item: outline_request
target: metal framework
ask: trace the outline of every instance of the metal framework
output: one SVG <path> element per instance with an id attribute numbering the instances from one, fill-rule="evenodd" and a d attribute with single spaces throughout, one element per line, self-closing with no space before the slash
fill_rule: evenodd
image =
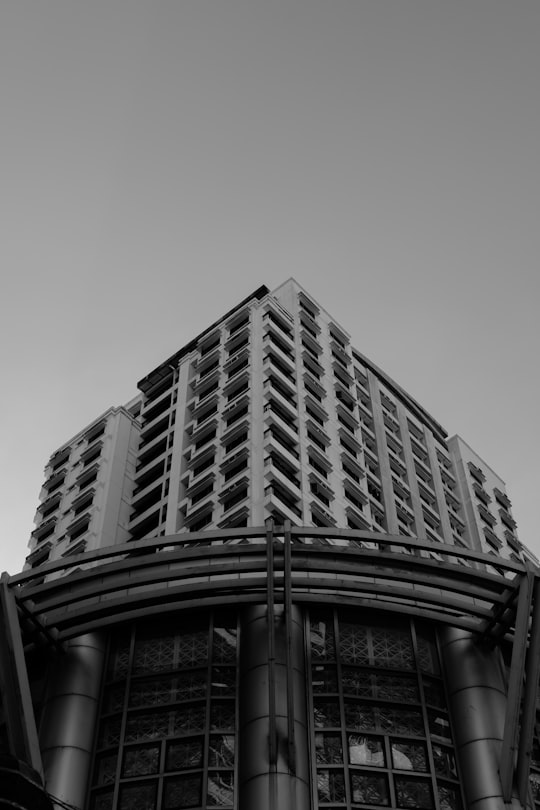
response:
<path id="1" fill-rule="evenodd" d="M 421 617 L 471 631 L 492 646 L 504 638 L 514 643 L 502 755 L 501 782 L 506 802 L 511 800 L 515 753 L 520 800 L 525 805 L 540 657 L 540 572 L 521 562 L 506 560 L 454 546 L 365 531 L 274 525 L 269 520 L 265 527 L 208 531 L 154 538 L 88 552 L 46 564 L 13 577 L 3 574 L 0 585 L 2 621 L 0 677 L 6 700 L 6 716 L 10 743 L 18 756 L 40 771 L 41 767 L 23 653 L 23 646 L 59 645 L 73 637 L 128 620 L 194 607 L 230 604 L 267 604 L 268 620 L 270 733 L 270 764 L 277 762 L 275 682 L 275 604 L 282 604 L 290 641 L 292 604 L 347 604 Z M 288 758 L 291 774 L 295 768 L 292 673 L 292 649 L 287 649 L 287 699 L 290 717 Z M 524 722 L 519 730 L 520 706 Z"/>

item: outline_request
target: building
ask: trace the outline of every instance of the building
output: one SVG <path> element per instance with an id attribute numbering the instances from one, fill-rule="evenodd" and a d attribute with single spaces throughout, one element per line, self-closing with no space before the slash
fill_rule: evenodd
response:
<path id="1" fill-rule="evenodd" d="M 451 437 L 415 400 L 351 345 L 350 335 L 292 279 L 272 291 L 262 286 L 138 382 L 139 394 L 124 406 L 111 408 L 52 454 L 48 464 L 24 572 L 2 578 L 2 680 L 5 752 L 0 807 L 75 807 L 79 810 L 174 810 L 182 808 L 403 808 L 449 810 L 535 806 L 540 800 L 540 750 L 535 723 L 540 637 L 537 561 L 518 540 L 504 483 L 459 437 Z"/>

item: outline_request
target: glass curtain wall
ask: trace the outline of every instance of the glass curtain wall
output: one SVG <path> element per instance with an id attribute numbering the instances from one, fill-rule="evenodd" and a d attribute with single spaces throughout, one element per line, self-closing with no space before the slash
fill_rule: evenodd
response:
<path id="1" fill-rule="evenodd" d="M 424 810 L 462 810 L 462 799 L 434 628 L 424 623 L 397 615 L 338 609 L 310 609 L 306 617 L 308 672 L 306 695 L 310 725 L 308 744 L 311 758 L 314 810 L 391 807 Z M 89 810 L 180 810 L 184 808 L 236 808 L 238 701 L 238 618 L 236 613 L 221 610 L 196 617 L 183 615 L 164 621 L 156 631 L 156 622 L 126 627 L 115 632 L 111 638 L 96 747 Z"/>
<path id="2" fill-rule="evenodd" d="M 311 610 L 309 620 L 311 685 L 310 696 L 313 724 L 311 744 L 314 752 L 314 779 L 317 807 L 329 809 L 385 806 L 426 810 L 461 810 L 461 799 L 450 725 L 434 633 L 425 625 L 390 615 L 383 618 L 338 610 L 319 611 Z"/>
<path id="3" fill-rule="evenodd" d="M 176 622 L 169 621 L 157 631 L 156 623 L 127 628 L 116 633 L 111 640 L 98 735 L 90 810 L 176 810 L 180 808 L 205 807 L 233 808 L 235 803 L 235 751 L 237 659 L 237 616 L 220 610 L 219 616 L 208 615 L 195 619 L 180 613 Z"/>

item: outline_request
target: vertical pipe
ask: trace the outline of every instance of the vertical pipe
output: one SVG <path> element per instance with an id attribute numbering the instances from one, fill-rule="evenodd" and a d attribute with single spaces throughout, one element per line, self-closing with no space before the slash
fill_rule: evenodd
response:
<path id="1" fill-rule="evenodd" d="M 294 691 L 293 684 L 294 680 L 293 663 L 293 636 L 292 613 L 292 597 L 291 576 L 292 572 L 291 543 L 291 524 L 289 519 L 284 522 L 284 601 L 286 648 L 287 704 L 287 717 L 288 725 L 287 730 L 289 766 L 291 773 L 295 773 L 296 761 L 295 725 L 294 718 L 295 711 L 294 706 Z"/>
<path id="2" fill-rule="evenodd" d="M 298 743 L 296 751 L 296 773 L 292 772 L 289 759 L 289 725 L 287 691 L 287 648 L 286 627 L 283 605 L 275 606 L 274 614 L 275 636 L 275 658 L 274 673 L 275 683 L 276 761 L 273 766 L 270 762 L 269 749 L 270 701 L 269 686 L 270 664 L 268 646 L 267 608 L 263 604 L 245 609 L 241 619 L 239 759 L 239 810 L 310 810 L 310 792 L 307 747 L 307 730 L 303 625 L 299 610 L 293 606 L 291 612 L 292 689 L 294 712 L 294 735 Z"/>
<path id="3" fill-rule="evenodd" d="M 507 704 L 503 671 L 498 651 L 483 649 L 472 634 L 464 630 L 448 627 L 441 632 L 442 652 L 449 693 L 449 701 L 455 737 L 455 743 L 468 810 L 508 810 L 510 806 L 519 807 L 517 799 L 505 804 L 500 776 L 501 756 Z"/>
<path id="4" fill-rule="evenodd" d="M 275 703 L 275 616 L 274 593 L 274 569 L 273 540 L 273 523 L 270 519 L 267 523 L 266 545 L 267 557 L 267 618 L 268 672 L 268 696 L 269 718 L 269 763 L 271 768 L 275 769 L 277 758 L 277 751 Z"/>
<path id="5" fill-rule="evenodd" d="M 66 654 L 59 660 L 53 683 L 44 705 L 40 737 L 47 790 L 54 796 L 67 803 L 81 809 L 85 806 L 97 716 L 105 649 L 105 639 L 97 634 L 88 634 L 70 641 Z"/>

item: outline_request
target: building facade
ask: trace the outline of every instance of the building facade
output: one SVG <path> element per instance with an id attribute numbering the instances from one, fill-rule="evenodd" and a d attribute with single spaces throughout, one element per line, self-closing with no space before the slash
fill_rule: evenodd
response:
<path id="1" fill-rule="evenodd" d="M 293 279 L 272 291 L 263 286 L 142 379 L 135 399 L 107 411 L 53 453 L 47 466 L 25 571 L 2 579 L 2 664 L 4 776 L 6 807 L 66 806 L 83 810 L 175 810 L 179 808 L 410 808 L 451 810 L 534 806 L 540 799 L 540 755 L 535 728 L 539 649 L 537 561 L 519 541 L 504 483 L 460 437 L 452 437 L 407 393 L 351 345 L 350 335 Z"/>

